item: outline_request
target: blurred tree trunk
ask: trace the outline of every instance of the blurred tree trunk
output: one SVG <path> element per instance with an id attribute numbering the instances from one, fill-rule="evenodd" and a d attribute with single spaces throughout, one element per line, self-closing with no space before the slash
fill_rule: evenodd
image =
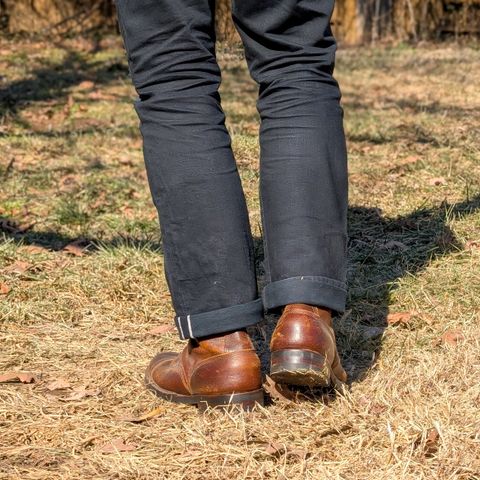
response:
<path id="1" fill-rule="evenodd" d="M 8 18 L 8 29 L 9 33 L 28 32 L 41 32 L 47 30 L 57 30 L 62 32 L 73 31 L 77 32 L 91 28 L 114 24 L 114 8 L 112 0 L 4 0 L 5 12 Z"/>
<path id="2" fill-rule="evenodd" d="M 216 23 L 217 37 L 220 41 L 233 42 L 240 41 L 239 36 L 234 26 L 231 15 L 231 0 L 217 0 L 216 5 Z"/>

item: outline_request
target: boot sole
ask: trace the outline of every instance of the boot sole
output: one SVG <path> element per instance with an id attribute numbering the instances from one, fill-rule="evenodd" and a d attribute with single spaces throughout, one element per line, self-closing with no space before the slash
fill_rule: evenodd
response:
<path id="1" fill-rule="evenodd" d="M 294 349 L 285 349 L 272 352 L 271 357 L 271 362 L 270 377 L 277 383 L 299 386 L 318 387 L 327 387 L 331 385 L 338 386 L 343 383 L 335 376 L 323 355 L 308 350 Z"/>
<path id="2" fill-rule="evenodd" d="M 203 395 L 199 394 L 185 395 L 163 389 L 154 381 L 150 373 L 150 368 L 147 368 L 145 375 L 145 384 L 147 388 L 159 397 L 170 402 L 197 406 L 202 411 L 209 407 L 220 407 L 227 408 L 233 406 L 238 406 L 245 410 L 252 410 L 255 405 L 264 406 L 264 390 L 260 389 L 248 392 L 213 395 Z"/>

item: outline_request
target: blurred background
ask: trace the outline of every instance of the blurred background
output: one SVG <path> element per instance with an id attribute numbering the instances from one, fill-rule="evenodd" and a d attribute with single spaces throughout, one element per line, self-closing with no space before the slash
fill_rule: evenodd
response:
<path id="1" fill-rule="evenodd" d="M 480 34 L 480 0 L 338 0 L 333 23 L 337 37 L 346 44 L 352 45 L 364 42 L 375 42 L 381 40 L 427 40 Z M 85 32 L 93 29 L 114 30 L 116 25 L 114 2 L 110 0 L 0 0 L 1 30 L 10 33 L 38 33 Z M 230 0 L 217 1 L 219 40 L 231 40 L 237 37 L 230 18 Z"/>

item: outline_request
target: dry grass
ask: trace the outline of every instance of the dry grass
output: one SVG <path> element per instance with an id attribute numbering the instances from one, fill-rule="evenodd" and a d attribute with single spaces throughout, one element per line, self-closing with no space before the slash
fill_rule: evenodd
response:
<path id="1" fill-rule="evenodd" d="M 479 149 L 480 113 L 480 51 L 474 46 L 345 50 L 339 55 L 337 75 L 343 87 L 350 155 L 351 187 L 349 312 L 336 323 L 344 361 L 351 378 L 350 390 L 343 395 L 323 394 L 297 404 L 278 400 L 252 413 L 210 411 L 200 415 L 191 407 L 173 406 L 156 400 L 142 385 L 143 366 L 157 350 L 182 348 L 173 331 L 157 337 L 148 332 L 153 326 L 169 324 L 172 313 L 165 284 L 155 214 L 149 198 L 140 151 L 140 142 L 122 50 L 116 40 L 106 40 L 98 50 L 86 40 L 58 46 L 38 44 L 2 44 L 0 89 L 0 182 L 0 216 L 31 229 L 4 226 L 0 246 L 0 281 L 11 290 L 0 298 L 0 373 L 10 370 L 34 371 L 39 377 L 37 383 L 0 385 L 0 479 L 79 479 L 102 478 L 133 479 L 234 479 L 480 479 L 480 327 L 480 160 Z M 236 50 L 223 52 L 221 59 L 226 71 L 222 97 L 249 202 L 254 233 L 259 237 L 257 120 L 254 104 L 255 89 Z M 80 236 L 92 243 L 88 253 L 77 258 L 61 250 Z M 137 447 L 131 452 L 101 453 L 101 445 L 118 438 Z M 121 418 L 147 412 L 160 404 L 162 414 L 142 424 L 127 423 Z M 265 340 L 274 325 L 271 317 L 256 333 L 257 343 L 266 361 Z M 404 323 L 386 326 L 388 312 L 409 312 Z M 450 329 L 461 330 L 461 338 L 451 344 L 437 340 Z M 70 389 L 49 392 L 52 380 L 68 379 Z M 68 401 L 72 389 L 90 389 L 92 396 Z M 13 272 L 19 261 L 27 262 L 24 273 Z"/>

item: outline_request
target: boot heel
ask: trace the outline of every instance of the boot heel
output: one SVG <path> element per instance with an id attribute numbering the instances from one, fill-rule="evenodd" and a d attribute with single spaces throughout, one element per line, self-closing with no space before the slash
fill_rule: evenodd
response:
<path id="1" fill-rule="evenodd" d="M 324 356 L 308 350 L 294 349 L 285 349 L 272 352 L 271 357 L 271 362 L 270 377 L 277 383 L 293 385 L 316 387 L 326 387 L 330 385 L 331 381 L 330 371 Z"/>

